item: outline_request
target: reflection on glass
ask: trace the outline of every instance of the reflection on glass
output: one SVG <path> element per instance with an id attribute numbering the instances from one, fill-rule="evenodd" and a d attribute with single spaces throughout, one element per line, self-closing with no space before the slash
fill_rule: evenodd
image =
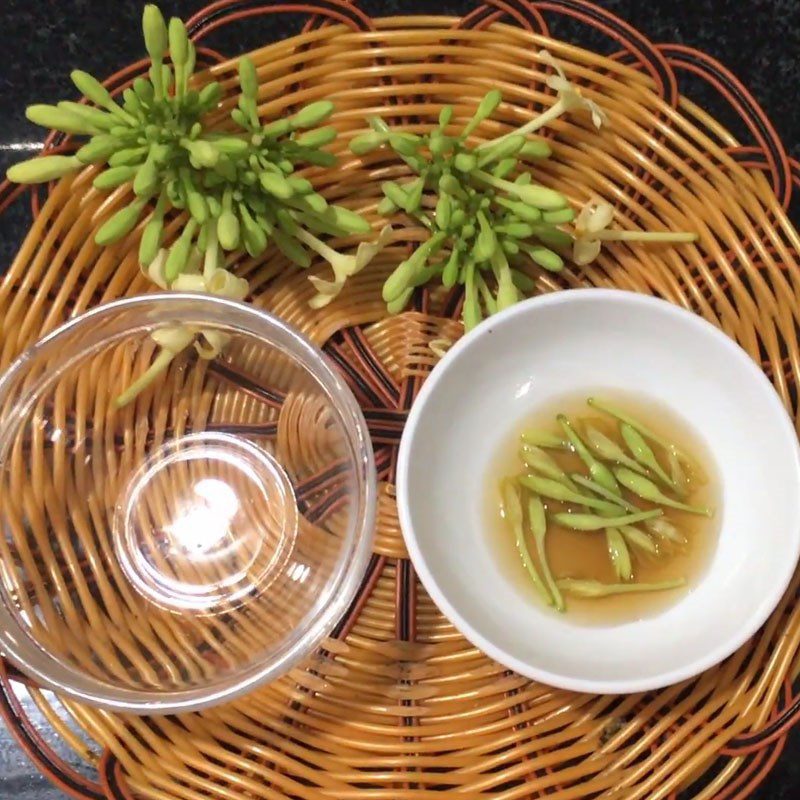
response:
<path id="1" fill-rule="evenodd" d="M 239 509 L 239 504 L 236 494 L 230 486 L 221 480 L 213 478 L 205 478 L 196 483 L 193 490 L 197 500 L 170 524 L 164 528 L 174 548 L 195 555 L 209 551 L 224 540 L 230 533 L 230 526 Z"/>

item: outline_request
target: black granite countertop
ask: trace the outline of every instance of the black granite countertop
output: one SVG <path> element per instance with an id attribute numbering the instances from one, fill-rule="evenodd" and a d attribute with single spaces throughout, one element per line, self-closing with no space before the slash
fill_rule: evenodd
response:
<path id="1" fill-rule="evenodd" d="M 141 56 L 140 19 L 142 3 L 137 0 L 1 0 L 0 11 L 0 169 L 34 154 L 41 145 L 42 131 L 26 122 L 23 111 L 31 102 L 54 102 L 74 95 L 67 76 L 71 68 L 81 68 L 101 77 Z M 679 42 L 702 49 L 729 66 L 750 89 L 767 112 L 791 154 L 800 157 L 800 109 L 796 89 L 800 75 L 800 2 L 796 0 L 655 0 L 600 0 L 607 8 L 632 23 L 655 42 Z M 51 800 L 65 796 L 42 779 L 0 724 L 0 799 Z M 211 36 L 207 43 L 224 54 L 234 55 L 296 31 L 300 24 L 286 18 L 266 17 Z M 772 774 L 754 797 L 758 800 L 796 800 L 800 795 L 800 731 L 795 730 Z M 475 2 L 452 0 L 375 0 L 359 4 L 371 14 L 428 12 L 462 14 Z M 0 218 L 0 273 L 7 266 L 24 234 L 27 222 L 22 210 Z M 729 125 L 733 117 L 710 91 L 690 83 L 692 97 Z M 553 34 L 591 46 L 602 47 L 574 23 L 553 25 Z M 203 5 L 200 0 L 161 0 L 163 12 L 187 17 Z M 34 720 L 43 722 L 31 700 L 24 701 Z M 74 754 L 62 747 L 62 756 L 75 763 Z"/>

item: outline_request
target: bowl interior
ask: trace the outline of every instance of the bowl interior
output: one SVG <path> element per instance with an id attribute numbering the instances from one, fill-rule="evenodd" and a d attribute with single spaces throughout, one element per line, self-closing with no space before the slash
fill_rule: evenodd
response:
<path id="1" fill-rule="evenodd" d="M 47 684 L 95 703 L 137 711 L 185 710 L 226 698 L 287 669 L 327 635 L 351 599 L 368 557 L 374 489 L 374 467 L 363 420 L 352 396 L 317 350 L 280 322 L 245 306 L 200 296 L 163 295 L 122 301 L 92 312 L 40 343 L 13 367 L 0 384 L 0 484 L 2 587 L 0 648 Z M 116 409 L 114 399 L 153 362 L 158 350 L 152 335 L 199 326 L 227 340 L 222 357 L 204 361 L 189 347 L 132 404 Z"/>
<path id="2" fill-rule="evenodd" d="M 656 688 L 696 674 L 730 654 L 763 623 L 791 579 L 800 548 L 800 463 L 796 433 L 773 388 L 744 351 L 704 320 L 665 302 L 614 290 L 578 290 L 535 299 L 492 318 L 456 345 L 431 374 L 412 411 L 399 455 L 398 496 L 404 533 L 422 581 L 444 612 L 472 642 L 514 670 L 555 686 L 597 692 L 625 692 Z M 483 510 L 487 472 L 499 446 L 526 416 L 562 395 L 605 387 L 654 397 L 693 427 L 717 465 L 721 484 L 720 539 L 707 571 L 675 604 L 654 616 L 624 624 L 585 626 L 538 605 L 509 581 L 487 537 Z"/>

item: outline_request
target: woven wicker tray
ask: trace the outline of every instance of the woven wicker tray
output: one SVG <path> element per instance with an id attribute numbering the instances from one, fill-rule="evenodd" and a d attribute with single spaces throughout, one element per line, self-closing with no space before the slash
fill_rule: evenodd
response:
<path id="1" fill-rule="evenodd" d="M 538 685 L 505 670 L 469 645 L 440 614 L 414 578 L 398 525 L 392 482 L 396 450 L 408 408 L 435 359 L 429 341 L 460 336 L 459 295 L 420 290 L 411 311 L 389 319 L 380 298 L 380 284 L 420 232 L 401 228 L 400 238 L 329 307 L 317 313 L 306 306 L 312 287 L 275 252 L 237 265 L 253 286 L 252 302 L 284 317 L 321 345 L 341 368 L 365 410 L 376 451 L 381 491 L 374 554 L 357 601 L 320 653 L 282 680 L 230 705 L 179 718 L 125 718 L 56 698 L 27 682 L 27 690 L 51 726 L 45 734 L 34 729 L 15 693 L 26 679 L 0 660 L 0 709 L 12 732 L 42 772 L 75 798 L 110 798 L 412 800 L 439 797 L 567 800 L 571 798 L 671 798 L 741 798 L 747 796 L 772 766 L 800 709 L 790 689 L 800 662 L 800 611 L 795 604 L 798 580 L 760 633 L 725 663 L 692 681 L 647 695 L 608 697 L 573 694 Z M 471 107 L 489 86 L 500 85 L 517 121 L 548 99 L 543 75 L 531 55 L 545 45 L 609 113 L 611 122 L 599 135 L 575 121 L 559 122 L 546 179 L 578 201 L 598 193 L 615 203 L 635 227 L 663 226 L 700 232 L 698 247 L 677 249 L 609 248 L 592 267 L 539 276 L 539 292 L 580 285 L 614 286 L 654 294 L 691 309 L 724 329 L 760 363 L 797 419 L 799 238 L 785 214 L 800 173 L 754 100 L 718 63 L 686 47 L 656 45 L 607 12 L 580 0 L 493 0 L 461 19 L 432 17 L 373 19 L 343 0 L 271 6 L 220 0 L 188 23 L 197 42 L 215 28 L 249 16 L 302 11 L 310 15 L 302 34 L 252 53 L 262 82 L 262 115 L 279 114 L 294 104 L 330 96 L 338 105 L 334 122 L 345 134 L 360 127 L 367 112 L 422 127 L 434 120 L 442 104 Z M 95 247 L 90 233 L 121 198 L 105 199 L 83 174 L 30 196 L 35 221 L 0 289 L 0 369 L 56 324 L 100 302 L 148 289 L 137 268 L 135 233 L 109 251 Z M 373 215 L 381 179 L 400 170 L 379 155 L 355 159 L 341 146 L 341 167 L 315 176 L 327 196 Z M 743 144 L 711 117 L 679 94 L 678 78 L 688 70 L 715 86 L 752 133 L 752 146 Z M 618 51 L 608 58 L 548 38 L 546 20 L 557 14 L 575 17 L 608 37 Z M 205 48 L 200 53 L 226 86 L 233 81 L 236 65 Z M 117 93 L 147 66 L 141 61 L 106 82 Z M 55 753 L 54 737 L 78 756 L 90 769 L 76 770 Z M 0 186 L 0 212 L 24 195 L 22 188 Z M 49 138 L 48 148 L 67 151 L 71 142 Z M 231 421 L 246 421 L 247 409 L 230 408 Z"/>

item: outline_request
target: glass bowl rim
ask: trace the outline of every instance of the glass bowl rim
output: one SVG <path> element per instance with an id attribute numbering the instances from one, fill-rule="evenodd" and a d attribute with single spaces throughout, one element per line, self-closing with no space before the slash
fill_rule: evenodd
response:
<path id="1" fill-rule="evenodd" d="M 62 664 L 25 631 L 25 642 L 21 647 L 12 632 L 22 630 L 6 607 L 8 600 L 5 588 L 0 587 L 0 647 L 13 663 L 42 686 L 75 699 L 118 712 L 141 714 L 168 714 L 195 711 L 233 699 L 286 672 L 317 648 L 348 610 L 361 583 L 370 558 L 377 504 L 377 479 L 374 456 L 366 421 L 352 392 L 324 352 L 293 327 L 272 314 L 245 303 L 203 293 L 183 292 L 162 292 L 121 298 L 95 307 L 63 323 L 20 354 L 0 377 L 0 409 L 8 400 L 15 383 L 35 359 L 52 355 L 71 333 L 130 311 L 142 311 L 135 324 L 124 325 L 112 338 L 87 337 L 59 370 L 22 392 L 23 408 L 66 370 L 93 351 L 136 332 L 163 325 L 203 323 L 206 327 L 219 327 L 269 342 L 290 355 L 306 369 L 323 389 L 338 416 L 351 452 L 358 488 L 358 508 L 338 562 L 338 574 L 328 592 L 329 602 L 313 606 L 313 618 L 305 624 L 302 635 L 293 634 L 267 663 L 256 661 L 227 677 L 204 686 L 183 690 L 148 691 L 117 687 Z M 2 432 L 9 413 L 0 414 L 0 467 L 3 461 L 8 435 Z M 54 676 L 51 666 L 59 673 L 67 672 L 75 682 Z M 13 414 L 23 421 L 28 413 L 15 410 Z M 34 649 L 33 662 L 24 654 Z"/>

